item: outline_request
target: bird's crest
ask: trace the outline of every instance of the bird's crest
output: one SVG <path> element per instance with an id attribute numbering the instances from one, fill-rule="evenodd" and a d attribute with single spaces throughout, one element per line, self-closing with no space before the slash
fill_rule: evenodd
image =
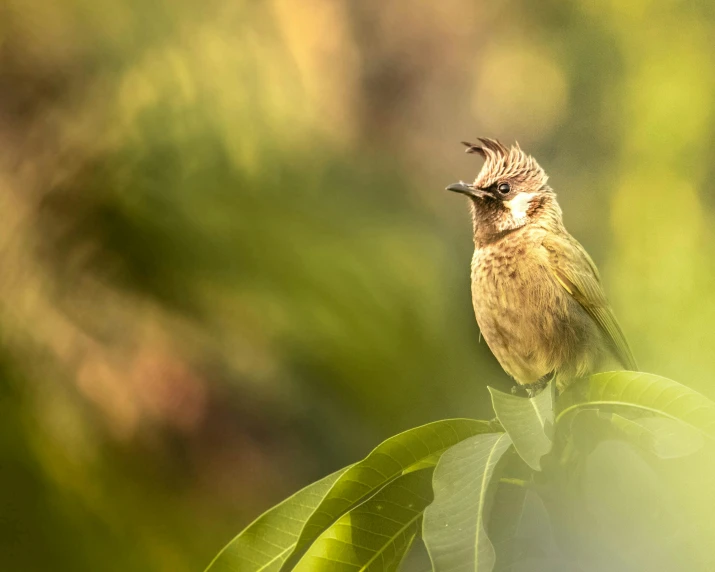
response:
<path id="1" fill-rule="evenodd" d="M 479 154 L 486 160 L 474 183 L 474 187 L 484 189 L 504 180 L 511 180 L 541 189 L 546 185 L 548 177 L 534 158 L 521 150 L 517 142 L 509 149 L 499 141 L 487 138 L 478 138 L 481 146 L 466 142 L 461 142 L 467 147 L 466 152 Z"/>

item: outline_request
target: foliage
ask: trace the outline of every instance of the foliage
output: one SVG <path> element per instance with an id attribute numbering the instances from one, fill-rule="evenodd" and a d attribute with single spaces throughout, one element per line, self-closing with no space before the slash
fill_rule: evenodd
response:
<path id="1" fill-rule="evenodd" d="M 668 492 L 686 487 L 692 480 L 690 459 L 707 454 L 715 435 L 715 403 L 675 381 L 649 374 L 622 371 L 595 375 L 574 384 L 555 400 L 551 387 L 532 398 L 515 397 L 490 388 L 497 421 L 446 420 L 419 427 L 388 439 L 363 460 L 306 488 L 263 515 L 237 537 L 218 555 L 206 572 L 313 571 L 352 571 L 433 570 L 437 572 L 567 570 L 711 569 L 715 556 L 702 551 L 714 526 L 700 521 L 706 516 Z M 703 500 L 713 497 L 712 487 L 702 490 Z M 713 480 L 711 471 L 703 481 Z"/>
<path id="2" fill-rule="evenodd" d="M 713 398 L 715 327 L 715 193 L 709 191 L 715 170 L 715 67 L 712 62 L 715 10 L 712 0 L 685 2 L 515 2 L 338 0 L 5 0 L 0 7 L 0 208 L 0 328 L 3 338 L 0 378 L 0 550 L 5 571 L 195 572 L 258 514 L 303 486 L 360 458 L 390 435 L 441 418 L 491 418 L 486 382 L 505 392 L 509 380 L 480 338 L 469 300 L 470 221 L 465 203 L 443 191 L 446 183 L 473 178 L 481 163 L 463 152 L 458 140 L 485 135 L 522 143 L 548 171 L 565 213 L 566 225 L 597 261 L 610 300 L 640 363 Z M 690 521 L 680 530 L 698 539 L 708 529 L 712 465 L 703 453 L 671 458 L 703 445 L 672 421 L 605 413 L 595 419 L 578 409 L 559 420 L 587 439 L 590 423 L 649 456 L 657 444 L 658 473 L 688 474 L 686 485 L 665 490 Z M 543 496 L 511 484 L 492 491 L 500 511 L 488 516 L 487 531 L 501 567 L 513 536 L 549 544 L 543 521 Z M 560 449 L 537 433 L 514 444 L 547 474 Z M 594 460 L 626 452 L 603 445 L 583 468 L 584 478 L 611 478 Z M 503 455 L 492 477 L 519 478 L 512 448 Z M 402 566 L 418 570 L 427 552 L 418 536 Z M 615 543 L 624 526 L 600 521 Z M 603 515 L 589 498 L 590 522 Z"/>

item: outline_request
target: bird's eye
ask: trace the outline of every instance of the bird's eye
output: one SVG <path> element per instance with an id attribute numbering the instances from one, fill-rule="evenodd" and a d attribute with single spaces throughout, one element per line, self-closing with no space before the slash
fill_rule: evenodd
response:
<path id="1" fill-rule="evenodd" d="M 509 184 L 507 183 L 503 183 L 498 186 L 498 192 L 504 195 L 508 194 L 510 192 L 511 188 Z"/>

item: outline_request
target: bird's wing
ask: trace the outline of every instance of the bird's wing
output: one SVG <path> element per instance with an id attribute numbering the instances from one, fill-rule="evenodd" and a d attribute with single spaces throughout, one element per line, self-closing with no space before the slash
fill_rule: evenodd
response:
<path id="1" fill-rule="evenodd" d="M 558 236 L 551 234 L 544 238 L 542 244 L 548 254 L 549 267 L 557 281 L 588 313 L 608 338 L 620 362 L 629 370 L 637 370 L 637 365 L 631 350 L 606 298 L 602 288 L 598 271 L 594 263 L 583 247 L 571 236 Z"/>

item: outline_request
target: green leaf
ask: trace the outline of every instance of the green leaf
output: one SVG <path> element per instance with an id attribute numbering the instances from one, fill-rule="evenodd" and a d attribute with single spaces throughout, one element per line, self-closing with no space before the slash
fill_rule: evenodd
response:
<path id="1" fill-rule="evenodd" d="M 320 535 L 294 568 L 294 572 L 388 572 L 397 570 L 418 531 L 423 512 L 432 500 L 432 474 L 435 468 L 430 468 L 408 473 L 395 479 L 367 501 L 347 513 Z"/>
<path id="2" fill-rule="evenodd" d="M 703 447 L 704 443 L 702 434 L 692 427 L 679 421 L 663 417 L 648 417 L 636 419 L 631 419 L 612 413 L 611 422 L 614 427 L 642 448 L 652 452 L 661 459 L 669 459 L 683 457 L 694 453 Z"/>
<path id="3" fill-rule="evenodd" d="M 486 532 L 485 523 L 489 484 L 496 464 L 512 442 L 507 433 L 494 433 L 472 437 L 449 449 L 442 457 L 437 465 L 433 479 L 434 501 L 425 511 L 423 527 L 423 538 L 436 572 L 490 572 L 495 564 L 495 550 Z"/>
<path id="4" fill-rule="evenodd" d="M 533 490 L 527 489 L 523 509 L 518 522 L 518 527 L 514 537 L 523 545 L 537 546 L 541 554 L 545 555 L 554 556 L 558 555 L 559 551 L 554 539 L 552 530 L 551 519 L 547 509 L 541 497 Z"/>
<path id="5" fill-rule="evenodd" d="M 711 438 L 715 439 L 715 403 L 699 393 L 667 378 L 645 373 L 621 371 L 593 375 L 583 382 L 572 384 L 562 395 L 559 400 L 560 411 L 555 421 L 559 423 L 574 413 L 586 408 L 605 407 L 623 408 L 635 412 L 649 412 L 682 422 L 700 431 Z"/>
<path id="6" fill-rule="evenodd" d="M 306 487 L 262 515 L 225 546 L 208 567 L 205 572 L 277 572 L 293 550 L 305 523 L 318 506 L 338 478 L 349 469 L 345 468 L 330 475 Z"/>
<path id="7" fill-rule="evenodd" d="M 294 551 L 281 570 L 289 570 L 308 546 L 343 515 L 362 503 L 391 481 L 417 467 L 424 468 L 426 463 L 436 463 L 439 455 L 454 445 L 477 434 L 490 432 L 489 426 L 487 422 L 465 419 L 451 419 L 432 423 L 406 431 L 385 441 L 369 454 L 365 459 L 349 468 L 336 482 L 305 525 Z"/>
<path id="8" fill-rule="evenodd" d="M 509 435 L 517 452 L 524 461 L 534 470 L 541 470 L 540 459 L 551 450 L 554 422 L 553 399 L 553 383 L 533 398 L 525 398 L 501 392 L 493 388 L 489 387 L 494 410 L 499 421 Z"/>
<path id="9" fill-rule="evenodd" d="M 489 516 L 489 538 L 494 547 L 500 570 L 509 570 L 509 566 L 520 557 L 523 551 L 523 540 L 517 536 L 520 526 L 526 500 L 526 496 L 529 489 L 527 483 L 515 478 L 500 478 L 498 486 L 494 486 L 494 494 L 490 502 L 492 507 L 498 507 L 498 510 L 491 510 Z M 508 472 L 508 468 L 505 468 L 504 473 Z M 492 478 L 497 479 L 495 474 Z"/>

